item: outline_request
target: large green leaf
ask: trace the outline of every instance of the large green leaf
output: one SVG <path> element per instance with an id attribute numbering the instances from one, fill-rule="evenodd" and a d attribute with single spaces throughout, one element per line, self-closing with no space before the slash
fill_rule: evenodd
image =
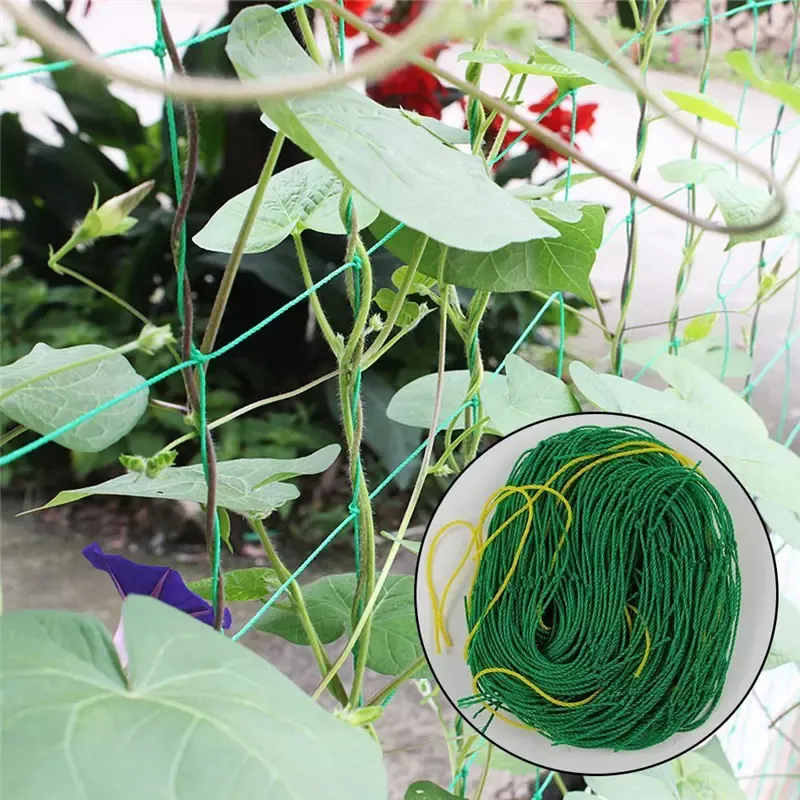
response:
<path id="1" fill-rule="evenodd" d="M 29 353 L 11 364 L 0 368 L 0 395 L 23 382 L 78 362 L 105 354 L 103 358 L 59 372 L 20 389 L 0 403 L 0 410 L 11 419 L 42 435 L 50 433 L 143 383 L 145 379 L 138 374 L 124 356 L 101 345 L 82 345 L 59 349 L 52 348 L 43 343 L 37 343 Z M 132 430 L 147 408 L 148 391 L 144 388 L 53 440 L 65 447 L 78 452 L 99 452 L 113 444 Z"/>
<path id="2" fill-rule="evenodd" d="M 703 119 L 730 127 L 739 128 L 739 124 L 734 116 L 718 106 L 714 100 L 706 95 L 701 93 L 672 90 L 665 90 L 664 95 L 674 103 L 681 110 Z"/>
<path id="3" fill-rule="evenodd" d="M 144 798 L 187 798 L 202 800 L 267 795 L 273 800 L 317 800 L 322 779 L 328 800 L 351 800 L 355 797 L 387 798 L 386 778 L 379 748 L 366 733 L 330 715 L 268 662 L 188 616 L 149 597 L 130 596 L 123 605 L 125 640 L 129 661 L 126 675 L 122 670 L 109 637 L 100 622 L 85 616 L 61 611 L 24 611 L 0 617 L 3 695 L 1 793 L 4 799 L 57 798 L 61 800 L 140 800 Z"/>
<path id="4" fill-rule="evenodd" d="M 237 602 L 244 602 L 262 599 L 272 593 L 281 583 L 273 569 L 262 567 L 253 567 L 224 572 L 224 597 L 226 603 Z M 187 583 L 188 587 L 197 594 L 207 600 L 212 601 L 213 580 L 211 577 Z"/>
<path id="5" fill-rule="evenodd" d="M 765 670 L 773 669 L 787 663 L 796 662 L 800 663 L 800 611 L 782 592 L 779 597 L 777 622 L 770 650 L 764 666 Z"/>
<path id="6" fill-rule="evenodd" d="M 218 462 L 217 467 L 217 505 L 249 517 L 265 517 L 287 502 L 300 496 L 297 487 L 284 482 L 300 475 L 316 474 L 325 471 L 340 453 L 340 445 L 329 445 L 308 456 L 294 459 L 249 458 Z M 155 478 L 129 473 L 97 485 L 61 492 L 38 510 L 66 504 L 94 495 L 128 496 L 161 499 L 185 500 L 203 503 L 207 501 L 207 488 L 202 464 L 183 467 L 168 467 Z"/>
<path id="7" fill-rule="evenodd" d="M 654 364 L 654 368 L 681 399 L 714 417 L 718 421 L 758 438 L 766 438 L 768 434 L 767 426 L 754 409 L 741 397 L 700 367 L 674 355 L 661 355 Z"/>
<path id="8" fill-rule="evenodd" d="M 459 800 L 459 796 L 453 794 L 439 786 L 429 781 L 418 781 L 409 786 L 404 795 L 404 800 Z"/>
<path id="9" fill-rule="evenodd" d="M 796 489 L 800 482 L 800 459 L 787 448 L 764 436 L 742 430 L 734 411 L 735 420 L 729 414 L 720 416 L 715 409 L 706 410 L 698 405 L 682 400 L 673 390 L 659 391 L 616 376 L 596 374 L 581 362 L 573 362 L 570 366 L 570 376 L 582 395 L 592 404 L 605 411 L 637 415 L 665 424 L 698 441 L 726 464 L 753 495 L 771 500 L 791 510 L 800 512 L 800 498 Z M 727 407 L 722 410 L 726 413 L 731 410 Z"/>
<path id="10" fill-rule="evenodd" d="M 382 211 L 447 245 L 486 252 L 513 242 L 522 242 L 552 231 L 489 178 L 481 160 L 445 145 L 393 109 L 386 109 L 354 89 L 345 87 L 310 96 L 264 101 L 259 105 L 268 117 L 301 148 L 325 164 Z M 282 17 L 272 8 L 264 6 L 245 9 L 235 17 L 228 39 L 227 52 L 242 80 L 261 78 L 278 80 L 286 76 L 323 77 L 326 73 L 316 65 L 292 35 Z"/>
<path id="11" fill-rule="evenodd" d="M 676 784 L 681 800 L 746 800 L 746 796 L 732 775 L 720 766 L 709 759 L 693 751 L 671 763 L 677 780 Z"/>
<path id="12" fill-rule="evenodd" d="M 588 280 L 602 237 L 606 211 L 601 206 L 592 205 L 581 208 L 582 215 L 579 222 L 569 223 L 559 219 L 544 209 L 534 209 L 539 216 L 560 233 L 558 238 L 537 238 L 521 244 L 512 244 L 489 253 L 472 252 L 450 248 L 445 259 L 444 281 L 467 288 L 489 290 L 494 292 L 539 291 L 550 293 L 561 291 L 571 293 L 590 303 L 593 299 Z M 421 234 L 407 228 L 397 232 L 385 246 L 401 260 L 410 261 Z M 420 270 L 431 277 L 436 277 L 442 246 L 430 240 L 424 252 Z M 371 227 L 372 234 L 380 239 L 396 227 L 396 222 L 382 213 Z"/>
<path id="13" fill-rule="evenodd" d="M 367 662 L 369 668 L 381 674 L 398 676 L 423 654 L 415 619 L 412 576 L 389 575 L 374 610 Z M 309 615 L 323 643 L 330 643 L 351 632 L 351 614 L 356 581 L 355 573 L 345 573 L 322 578 L 302 588 Z M 257 624 L 258 629 L 300 645 L 307 645 L 308 641 L 297 614 L 293 610 L 271 606 Z M 427 671 L 423 667 L 418 676 Z"/>
<path id="14" fill-rule="evenodd" d="M 386 415 L 391 419 L 404 425 L 426 429 L 430 428 L 438 378 L 437 372 L 418 378 L 401 388 L 391 399 L 386 410 Z M 454 370 L 445 372 L 443 378 L 442 398 L 438 421 L 443 423 L 449 420 L 467 400 L 466 394 L 470 383 L 470 375 L 468 370 Z M 454 430 L 463 429 L 466 423 L 463 410 L 454 426 Z M 492 379 L 492 383 L 500 385 L 501 391 L 505 384 L 505 377 L 499 376 Z"/>
<path id="15" fill-rule="evenodd" d="M 580 407 L 566 384 L 554 376 L 535 367 L 516 355 L 511 355 L 507 360 L 505 369 L 507 378 L 504 384 L 497 380 L 487 381 L 482 391 L 482 401 L 494 427 L 503 435 L 507 435 L 531 423 L 551 417 L 580 411 Z"/>
<path id="16" fill-rule="evenodd" d="M 650 775 L 632 773 L 632 774 L 605 776 L 586 776 L 585 779 L 588 786 L 605 800 L 675 800 L 675 795 L 667 785 L 657 778 Z"/>
<path id="17" fill-rule="evenodd" d="M 679 357 L 700 367 L 716 377 L 721 376 L 724 365 L 726 378 L 744 377 L 752 373 L 753 359 L 745 352 L 730 346 L 726 359 L 725 350 L 725 341 L 723 336 L 711 335 L 701 341 L 680 344 Z M 624 361 L 652 368 L 658 358 L 669 351 L 669 339 L 665 336 L 631 342 L 625 342 L 623 355 Z"/>
<path id="18" fill-rule="evenodd" d="M 298 225 L 325 233 L 344 234 L 345 230 L 339 215 L 339 202 L 343 188 L 340 180 L 326 167 L 317 160 L 309 160 L 286 169 L 271 178 L 256 216 L 253 228 L 244 249 L 244 253 L 259 253 L 275 247 L 293 232 Z M 232 250 L 256 190 L 254 186 L 228 200 L 193 238 L 194 243 L 205 250 L 228 253 Z M 377 216 L 377 209 L 357 194 L 354 203 L 359 229 L 368 226 Z"/>
<path id="19" fill-rule="evenodd" d="M 791 511 L 771 501 L 758 498 L 756 502 L 758 509 L 771 532 L 779 537 L 790 546 L 800 551 L 800 514 Z"/>

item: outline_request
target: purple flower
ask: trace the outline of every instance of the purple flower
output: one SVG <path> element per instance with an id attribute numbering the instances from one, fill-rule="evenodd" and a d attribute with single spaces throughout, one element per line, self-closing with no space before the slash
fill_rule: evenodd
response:
<path id="1" fill-rule="evenodd" d="M 213 608 L 208 602 L 188 588 L 177 571 L 169 567 L 139 564 L 121 556 L 105 554 L 97 543 L 93 543 L 83 549 L 83 555 L 95 568 L 106 572 L 111 578 L 119 594 L 124 598 L 130 594 L 148 595 L 184 612 L 209 625 L 213 625 L 214 615 Z M 225 608 L 223 618 L 223 628 L 228 629 L 232 623 L 230 611 Z"/>

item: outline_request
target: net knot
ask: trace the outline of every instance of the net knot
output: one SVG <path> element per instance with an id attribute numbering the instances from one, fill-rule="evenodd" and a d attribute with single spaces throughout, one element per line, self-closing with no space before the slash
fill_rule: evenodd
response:
<path id="1" fill-rule="evenodd" d="M 354 498 L 348 505 L 348 511 L 350 515 L 356 520 L 358 519 L 359 515 L 359 507 L 357 502 Z"/>
<path id="2" fill-rule="evenodd" d="M 153 45 L 152 51 L 157 58 L 162 59 L 166 57 L 167 53 L 167 49 L 165 44 L 163 40 L 159 38 Z"/>
<path id="3" fill-rule="evenodd" d="M 190 353 L 191 360 L 198 366 L 204 366 L 213 356 L 210 354 L 205 354 L 193 344 L 191 344 Z"/>

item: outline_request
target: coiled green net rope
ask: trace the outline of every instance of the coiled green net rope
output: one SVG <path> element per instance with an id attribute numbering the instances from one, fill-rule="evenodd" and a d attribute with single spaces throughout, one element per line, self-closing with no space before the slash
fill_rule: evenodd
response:
<path id="1" fill-rule="evenodd" d="M 465 603 L 469 633 L 464 653 L 474 678 L 475 695 L 459 702 L 464 708 L 480 705 L 510 723 L 537 730 L 558 745 L 631 751 L 653 746 L 680 732 L 695 730 L 709 718 L 722 694 L 738 625 L 741 586 L 732 518 L 721 497 L 697 465 L 640 428 L 583 426 L 546 439 L 519 457 L 506 486 L 494 495 L 473 534 L 479 564 Z M 481 529 L 491 513 L 485 540 Z"/>

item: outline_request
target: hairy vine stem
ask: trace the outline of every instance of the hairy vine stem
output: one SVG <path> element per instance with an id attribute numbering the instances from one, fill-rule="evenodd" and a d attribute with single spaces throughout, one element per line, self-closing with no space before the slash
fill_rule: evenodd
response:
<path id="1" fill-rule="evenodd" d="M 326 674 L 331 667 L 331 663 L 309 614 L 305 601 L 297 583 L 293 582 L 287 587 L 294 606 L 294 610 L 306 635 L 318 666 L 322 675 Z M 262 520 L 252 517 L 249 521 L 260 540 L 269 560 L 279 579 L 284 582 L 292 575 L 283 563 L 270 538 Z M 331 683 L 329 689 L 334 698 L 343 706 L 347 705 L 347 694 L 338 676 Z"/>
<path id="2" fill-rule="evenodd" d="M 362 635 L 369 625 L 372 615 L 392 566 L 402 546 L 402 542 L 411 521 L 427 477 L 437 430 L 443 395 L 448 315 L 442 276 L 444 259 L 440 261 L 439 275 L 440 279 L 440 295 L 444 298 L 440 308 L 439 354 L 436 389 L 432 419 L 418 474 L 408 503 L 383 567 L 363 608 L 359 619 L 347 643 L 334 664 L 315 691 L 313 697 L 318 698 L 343 665 L 355 646 L 359 643 L 359 653 L 367 650 Z"/>
<path id="3" fill-rule="evenodd" d="M 377 77 L 408 61 L 418 65 L 478 99 L 488 108 L 504 114 L 558 153 L 577 162 L 663 211 L 705 229 L 729 235 L 751 233 L 767 229 L 781 219 L 787 209 L 786 188 L 761 166 L 717 141 L 689 128 L 664 104 L 652 97 L 614 52 L 613 46 L 593 29 L 592 24 L 571 0 L 561 1 L 596 49 L 604 54 L 630 86 L 647 97 L 648 103 L 661 112 L 673 125 L 718 153 L 744 167 L 774 188 L 774 209 L 759 222 L 740 226 L 708 223 L 666 202 L 661 198 L 611 171 L 565 142 L 546 128 L 523 118 L 515 109 L 480 90 L 426 58 L 414 54 L 441 37 L 452 4 L 433 4 L 407 31 L 395 38 L 386 36 L 347 9 L 327 0 L 316 0 L 314 5 L 335 13 L 384 46 L 379 52 L 364 56 L 352 70 L 326 76 L 296 79 L 285 76 L 268 82 L 256 81 L 243 83 L 230 80 L 177 76 L 168 81 L 152 80 L 97 58 L 86 46 L 45 18 L 34 9 L 9 0 L 0 0 L 11 16 L 44 48 L 67 60 L 71 60 L 94 74 L 129 85 L 178 98 L 224 105 L 240 105 L 255 101 L 308 95 L 344 85 L 356 79 Z M 501 2 L 475 27 L 479 30 L 487 29 L 507 12 L 509 3 Z M 800 164 L 800 156 L 791 171 Z"/>
<path id="4" fill-rule="evenodd" d="M 631 191 L 630 198 L 630 210 L 627 218 L 628 224 L 627 256 L 620 294 L 620 315 L 611 345 L 611 365 L 614 372 L 620 375 L 622 370 L 622 340 L 625 332 L 627 315 L 630 305 L 636 272 L 638 249 L 638 229 L 636 207 L 637 195 Z M 631 182 L 636 185 L 640 179 L 646 147 L 649 122 L 647 118 L 648 108 L 648 99 L 645 94 L 639 94 L 638 99 L 640 112 L 636 135 L 636 159 L 631 175 Z M 642 38 L 644 42 L 640 66 L 640 72 L 643 78 L 648 68 L 658 21 L 666 6 L 667 0 L 659 0 L 657 5 L 648 16 Z"/>
<path id="5" fill-rule="evenodd" d="M 195 108 L 190 103 L 184 102 L 184 109 L 187 137 L 187 152 L 183 180 L 179 185 L 176 175 L 176 191 L 180 194 L 171 229 L 170 241 L 176 271 L 180 276 L 182 260 L 185 256 L 185 225 L 195 186 L 199 159 L 199 139 L 197 115 Z M 217 493 L 217 468 L 215 447 L 211 433 L 206 426 L 205 437 L 207 491 L 205 508 L 206 520 L 206 544 L 212 569 L 215 562 L 217 521 L 216 497 Z M 184 264 L 182 285 L 178 290 L 182 292 L 182 336 L 181 351 L 184 362 L 193 360 L 194 314 L 191 286 L 188 272 Z M 177 75 L 186 76 L 183 64 L 162 7 L 154 5 L 154 9 L 159 13 L 158 28 L 174 71 Z M 215 593 L 212 599 L 214 606 L 214 629 L 221 632 L 225 606 L 223 569 L 218 565 L 214 579 Z M 190 414 L 198 414 L 201 408 L 201 398 L 193 370 L 182 371 Z"/>

